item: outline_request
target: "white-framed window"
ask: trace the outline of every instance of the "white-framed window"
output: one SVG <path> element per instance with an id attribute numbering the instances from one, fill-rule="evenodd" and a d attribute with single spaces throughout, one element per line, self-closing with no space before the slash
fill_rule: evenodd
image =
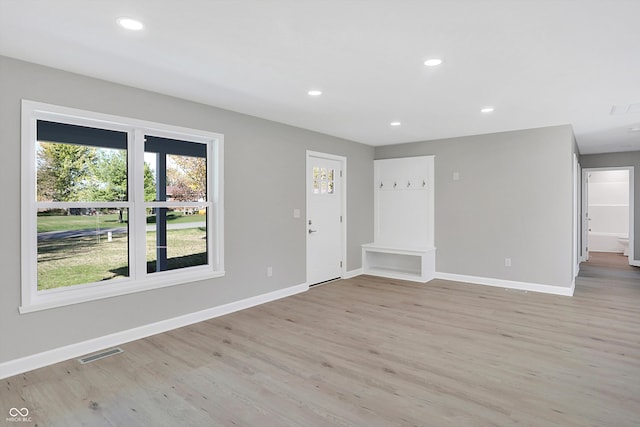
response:
<path id="1" fill-rule="evenodd" d="M 21 245 L 22 289 L 21 313 L 29 312 L 156 288 L 224 276 L 223 233 L 223 135 L 214 133 L 23 100 L 22 107 Z"/>

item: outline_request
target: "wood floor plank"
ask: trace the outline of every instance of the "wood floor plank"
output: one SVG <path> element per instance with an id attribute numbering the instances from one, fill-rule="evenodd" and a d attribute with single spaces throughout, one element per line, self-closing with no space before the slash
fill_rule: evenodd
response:
<path id="1" fill-rule="evenodd" d="M 640 280 L 636 280 L 636 270 L 625 267 L 607 277 L 607 261 L 586 267 L 584 276 L 577 278 L 575 297 L 555 296 L 437 280 L 424 284 L 364 276 L 316 287 L 305 293 L 123 345 L 124 353 L 84 365 L 72 360 L 3 380 L 0 390 L 1 411 L 6 415 L 11 407 L 28 407 L 35 426 L 46 426 L 360 426 L 590 426 L 638 426 L 640 422 Z"/>

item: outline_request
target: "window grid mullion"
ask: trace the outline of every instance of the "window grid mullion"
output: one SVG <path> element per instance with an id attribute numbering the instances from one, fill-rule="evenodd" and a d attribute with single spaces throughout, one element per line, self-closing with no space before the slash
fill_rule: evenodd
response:
<path id="1" fill-rule="evenodd" d="M 130 180 L 129 183 L 130 188 L 129 193 L 130 197 L 133 202 L 133 226 L 132 233 L 133 237 L 130 242 L 130 259 L 131 277 L 135 280 L 146 277 L 146 209 L 144 201 L 144 130 L 137 128 L 130 135 L 132 142 L 129 148 L 131 155 L 128 168 Z"/>
<path id="2" fill-rule="evenodd" d="M 145 202 L 144 204 L 147 208 L 160 207 L 202 207 L 200 206 L 208 207 L 212 207 L 213 203 L 209 201 L 180 202 L 178 201 L 154 201 L 152 202 Z"/>
<path id="3" fill-rule="evenodd" d="M 76 208 L 129 208 L 133 205 L 129 202 L 115 202 L 90 201 L 86 202 L 36 202 L 36 209 L 53 209 L 57 208 L 61 209 Z"/>

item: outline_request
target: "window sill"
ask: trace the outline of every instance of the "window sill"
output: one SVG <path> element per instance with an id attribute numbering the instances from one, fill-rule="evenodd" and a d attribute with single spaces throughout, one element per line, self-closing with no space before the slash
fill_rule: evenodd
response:
<path id="1" fill-rule="evenodd" d="M 32 301 L 19 307 L 20 314 L 24 314 L 44 310 L 61 307 L 108 298 L 167 287 L 174 286 L 226 276 L 225 271 L 192 272 L 170 271 L 150 276 L 143 280 L 134 281 L 130 279 L 123 279 L 116 282 L 87 285 L 81 288 L 67 289 L 62 289 L 51 292 L 42 292 L 32 297 Z"/>

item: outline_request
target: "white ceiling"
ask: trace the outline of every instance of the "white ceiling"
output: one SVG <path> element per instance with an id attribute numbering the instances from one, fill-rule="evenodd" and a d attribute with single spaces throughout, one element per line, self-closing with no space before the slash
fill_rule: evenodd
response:
<path id="1" fill-rule="evenodd" d="M 640 0 L 233 0 L 225 1 L 121 0 L 99 1 L 77 0 L 0 0 L 0 54 L 183 98 L 313 130 L 374 146 L 572 123 L 582 153 L 640 150 L 640 133 L 628 129 L 640 126 L 640 113 L 611 115 L 612 105 L 640 104 Z M 142 32 L 127 32 L 115 23 L 121 15 L 140 19 L 146 26 Z M 430 57 L 442 57 L 444 64 L 429 69 L 422 64 Z M 321 97 L 311 98 L 306 91 L 317 88 L 324 92 Z M 482 114 L 479 110 L 488 105 L 496 107 L 492 114 Z M 388 123 L 398 120 L 403 125 L 392 128 Z"/>

